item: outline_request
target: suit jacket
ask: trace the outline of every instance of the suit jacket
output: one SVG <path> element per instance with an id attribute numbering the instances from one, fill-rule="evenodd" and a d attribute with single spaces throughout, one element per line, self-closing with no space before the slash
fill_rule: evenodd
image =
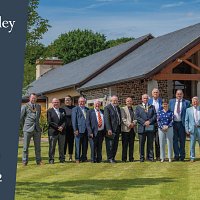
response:
<path id="1" fill-rule="evenodd" d="M 144 133 L 145 129 L 144 123 L 146 123 L 144 122 L 148 120 L 150 121 L 150 125 L 154 125 L 156 121 L 157 117 L 155 107 L 152 105 L 148 105 L 148 112 L 145 112 L 145 109 L 144 109 L 142 104 L 136 107 L 135 114 L 138 124 L 138 133 L 140 134 Z"/>
<path id="2" fill-rule="evenodd" d="M 92 109 L 87 112 L 86 123 L 88 134 L 88 135 L 93 134 L 95 135 L 93 136 L 96 136 L 98 132 L 98 123 L 95 110 L 93 109 Z M 105 114 L 104 113 L 104 111 L 100 109 L 101 113 Z M 104 130 L 103 130 L 105 133 L 105 123 L 104 126 Z M 105 122 L 105 117 L 104 119 L 104 124 Z"/>
<path id="3" fill-rule="evenodd" d="M 118 124 L 118 118 L 117 114 L 112 105 L 113 104 L 108 104 L 104 109 L 104 114 L 106 129 L 107 131 L 110 130 L 114 133 L 116 133 L 116 132 L 119 127 L 121 131 L 121 115 L 120 108 L 118 106 L 116 107 L 118 111 L 120 120 L 120 124 Z"/>
<path id="4" fill-rule="evenodd" d="M 184 127 L 185 125 L 185 119 L 186 109 L 190 107 L 190 101 L 183 99 L 182 100 L 181 116 L 181 120 Z M 173 112 L 174 113 L 175 104 L 176 102 L 176 98 L 172 99 L 170 99 L 169 104 L 169 110 Z"/>
<path id="5" fill-rule="evenodd" d="M 32 106 L 30 102 L 21 107 L 21 114 L 20 119 L 23 127 L 23 131 L 26 132 L 33 132 L 34 130 L 38 132 L 41 132 L 41 130 L 39 122 L 40 117 L 41 113 L 41 106 L 39 104 L 35 104 L 35 112 L 32 108 Z"/>
<path id="6" fill-rule="evenodd" d="M 159 110 L 162 108 L 162 99 L 160 98 L 158 98 Z M 148 100 L 148 104 L 153 105 L 153 97 Z"/>
<path id="7" fill-rule="evenodd" d="M 136 121 L 135 116 L 135 111 L 133 110 L 134 115 L 133 120 L 131 120 L 131 116 L 129 110 L 127 106 L 123 107 L 121 109 L 121 116 L 122 120 L 121 129 L 122 132 L 130 132 L 131 129 L 129 127 L 132 122 L 133 124 L 135 119 Z"/>
<path id="8" fill-rule="evenodd" d="M 79 133 L 85 133 L 87 129 L 86 128 L 86 118 L 85 118 L 83 113 L 80 107 L 78 106 L 76 106 L 76 107 L 72 109 L 72 123 L 73 129 L 74 131 L 78 130 Z M 86 115 L 89 110 L 89 108 L 85 107 Z"/>
<path id="9" fill-rule="evenodd" d="M 61 108 L 59 108 L 60 115 L 60 119 L 58 116 L 55 110 L 53 109 L 55 108 L 51 108 L 47 110 L 47 120 L 49 125 L 48 128 L 48 135 L 51 136 L 57 135 L 60 134 L 65 134 L 65 130 L 66 116 L 65 110 Z M 64 127 L 63 128 L 62 132 L 58 131 L 58 127 L 60 126 Z"/>
<path id="10" fill-rule="evenodd" d="M 66 105 L 62 107 L 65 111 L 66 113 L 66 127 L 72 127 L 72 122 L 71 118 L 72 114 L 72 109 L 76 106 L 71 105 L 73 106 L 66 106 Z"/>
<path id="11" fill-rule="evenodd" d="M 193 133 L 194 133 L 194 128 L 196 124 L 195 125 L 194 112 L 193 107 L 188 108 L 186 109 L 185 122 L 185 128 L 186 132 Z M 197 110 L 200 111 L 200 107 L 198 105 Z M 198 125 L 200 125 L 200 121 L 199 119 Z"/>

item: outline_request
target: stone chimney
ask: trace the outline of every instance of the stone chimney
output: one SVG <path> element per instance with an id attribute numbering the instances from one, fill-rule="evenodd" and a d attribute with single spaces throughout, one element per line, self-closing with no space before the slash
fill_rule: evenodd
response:
<path id="1" fill-rule="evenodd" d="M 57 58 L 58 57 L 50 57 L 49 59 L 49 57 L 45 59 L 40 59 L 36 60 L 36 80 L 40 77 L 47 72 L 51 70 L 59 67 L 63 65 L 64 64 L 62 60 Z"/>

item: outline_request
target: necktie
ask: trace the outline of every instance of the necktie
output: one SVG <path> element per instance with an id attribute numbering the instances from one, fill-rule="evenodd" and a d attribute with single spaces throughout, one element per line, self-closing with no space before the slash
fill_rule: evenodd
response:
<path id="1" fill-rule="evenodd" d="M 114 109 L 117 115 L 118 123 L 120 126 L 120 119 L 118 111 L 116 106 L 114 106 Z"/>
<path id="2" fill-rule="evenodd" d="M 32 109 L 35 110 L 35 106 L 36 105 L 32 104 Z"/>
<path id="3" fill-rule="evenodd" d="M 98 127 L 100 128 L 102 125 L 102 120 L 101 116 L 100 111 L 96 111 L 98 112 Z"/>
<path id="4" fill-rule="evenodd" d="M 180 112 L 180 100 L 178 100 L 177 109 L 177 113 L 179 116 Z"/>
<path id="5" fill-rule="evenodd" d="M 83 109 L 83 114 L 86 120 L 86 112 L 84 108 Z"/>

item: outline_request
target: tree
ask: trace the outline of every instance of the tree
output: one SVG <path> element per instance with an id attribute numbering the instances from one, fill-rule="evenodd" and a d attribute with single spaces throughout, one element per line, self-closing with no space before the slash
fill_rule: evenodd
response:
<path id="1" fill-rule="evenodd" d="M 121 37 L 123 38 L 119 38 L 114 40 L 108 40 L 106 45 L 107 45 L 108 48 L 119 45 L 120 44 L 127 42 L 134 39 L 135 38 L 131 38 Z"/>
<path id="2" fill-rule="evenodd" d="M 24 73 L 24 82 L 23 86 L 25 87 L 32 82 L 35 78 L 35 62 L 39 57 L 43 55 L 46 49 L 43 44 L 42 45 L 39 41 L 41 40 L 44 33 L 47 32 L 50 27 L 50 26 L 47 19 L 43 19 L 37 12 L 37 9 L 39 4 L 39 0 L 29 0 L 28 13 L 27 29 L 26 42 L 25 58 Z"/>
<path id="3" fill-rule="evenodd" d="M 87 56 L 105 49 L 107 48 L 106 43 L 106 39 L 105 35 L 99 33 L 95 33 L 90 30 L 83 30 L 77 29 L 64 34 L 61 34 L 52 44 L 47 47 L 47 55 L 50 56 L 56 56 L 63 60 L 65 64 L 76 60 Z"/>

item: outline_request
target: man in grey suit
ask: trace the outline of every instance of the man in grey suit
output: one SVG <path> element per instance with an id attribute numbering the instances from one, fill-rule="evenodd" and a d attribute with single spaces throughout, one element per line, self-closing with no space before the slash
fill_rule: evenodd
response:
<path id="1" fill-rule="evenodd" d="M 43 164 L 41 160 L 41 129 L 39 123 L 40 116 L 41 112 L 41 107 L 40 105 L 36 103 L 37 99 L 37 95 L 33 93 L 32 93 L 29 98 L 29 102 L 22 106 L 21 111 L 21 120 L 23 128 L 24 139 L 23 144 L 23 151 L 22 162 L 25 167 L 28 163 L 28 151 L 31 138 L 33 137 L 34 144 L 35 148 L 36 164 L 39 165 Z"/>

